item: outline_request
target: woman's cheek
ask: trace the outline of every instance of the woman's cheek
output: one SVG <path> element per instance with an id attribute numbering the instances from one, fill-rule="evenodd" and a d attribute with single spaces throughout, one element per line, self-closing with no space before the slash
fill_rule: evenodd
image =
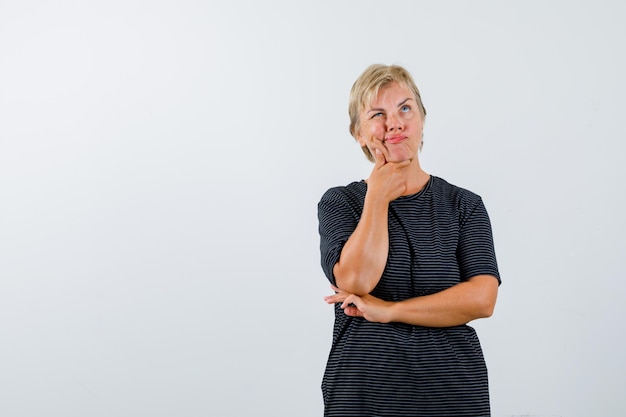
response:
<path id="1" fill-rule="evenodd" d="M 383 140 L 385 131 L 384 130 L 381 126 L 377 125 L 376 126 L 372 126 L 370 138 L 371 138 L 372 142 L 381 141 Z"/>

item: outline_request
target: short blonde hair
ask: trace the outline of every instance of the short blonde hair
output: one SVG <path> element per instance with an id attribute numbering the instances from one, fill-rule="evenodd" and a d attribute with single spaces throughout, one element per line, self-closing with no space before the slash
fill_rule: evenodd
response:
<path id="1" fill-rule="evenodd" d="M 376 97 L 381 88 L 393 82 L 397 82 L 405 87 L 414 94 L 423 122 L 426 115 L 426 111 L 421 99 L 420 93 L 412 77 L 408 71 L 402 67 L 397 65 L 393 65 L 373 64 L 366 68 L 353 85 L 350 93 L 348 110 L 350 119 L 349 133 L 355 138 L 360 127 L 360 114 L 366 106 L 370 104 Z M 374 157 L 365 145 L 361 148 L 368 159 L 374 163 Z"/>

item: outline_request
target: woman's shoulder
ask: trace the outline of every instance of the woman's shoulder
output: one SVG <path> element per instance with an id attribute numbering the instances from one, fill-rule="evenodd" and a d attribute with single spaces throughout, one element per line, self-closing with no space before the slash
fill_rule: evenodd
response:
<path id="1" fill-rule="evenodd" d="M 445 201 L 453 202 L 458 206 L 466 206 L 473 207 L 481 202 L 482 200 L 480 196 L 474 192 L 468 189 L 451 183 L 441 177 L 433 176 L 431 188 L 433 196 L 438 197 Z"/>
<path id="2" fill-rule="evenodd" d="M 358 213 L 362 210 L 367 189 L 365 181 L 356 181 L 343 186 L 337 186 L 329 188 L 322 196 L 318 203 L 318 210 L 325 211 L 333 211 L 347 209 L 352 212 Z"/>
<path id="3" fill-rule="evenodd" d="M 335 186 L 330 188 L 323 193 L 321 200 L 325 200 L 332 199 L 330 200 L 340 199 L 344 200 L 347 198 L 362 198 L 366 194 L 367 188 L 365 181 L 361 180 L 352 182 L 346 185 L 339 186 Z"/>

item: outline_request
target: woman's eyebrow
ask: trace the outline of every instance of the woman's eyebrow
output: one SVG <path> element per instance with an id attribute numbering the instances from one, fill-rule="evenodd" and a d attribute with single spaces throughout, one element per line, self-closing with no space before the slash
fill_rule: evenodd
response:
<path id="1" fill-rule="evenodd" d="M 408 97 L 406 98 L 398 104 L 398 108 L 399 107 L 407 103 L 408 101 L 413 100 L 411 97 Z M 368 110 L 367 113 L 374 112 L 380 112 L 385 110 L 382 108 L 372 108 Z"/>

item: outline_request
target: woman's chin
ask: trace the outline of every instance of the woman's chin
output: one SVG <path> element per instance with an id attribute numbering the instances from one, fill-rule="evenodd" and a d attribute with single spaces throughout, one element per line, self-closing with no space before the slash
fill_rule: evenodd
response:
<path id="1" fill-rule="evenodd" d="M 416 154 L 406 153 L 408 152 L 404 152 L 400 153 L 391 153 L 388 157 L 387 162 L 395 162 L 395 163 L 399 162 L 408 161 L 406 160 L 412 161 L 416 158 Z"/>

